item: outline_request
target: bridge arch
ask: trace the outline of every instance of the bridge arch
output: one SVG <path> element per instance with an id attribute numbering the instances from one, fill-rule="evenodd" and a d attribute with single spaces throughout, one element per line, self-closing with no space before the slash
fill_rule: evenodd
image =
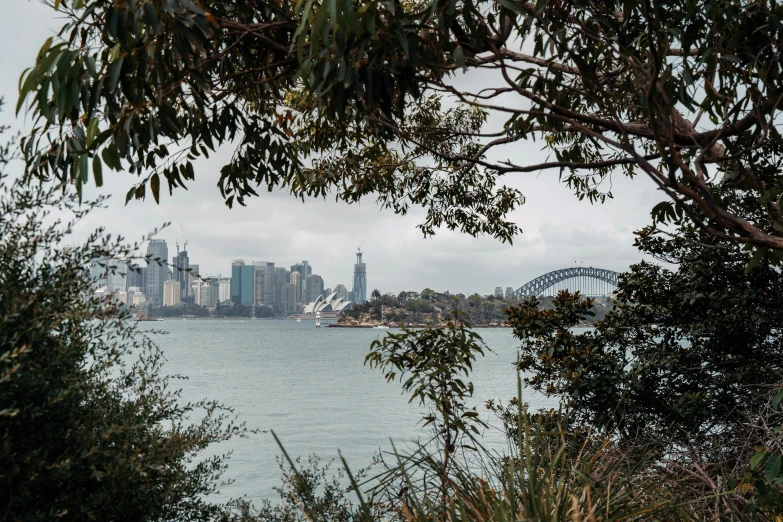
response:
<path id="1" fill-rule="evenodd" d="M 568 280 L 575 280 L 567 287 L 572 291 L 579 291 L 584 295 L 593 297 L 610 294 L 616 288 L 618 279 L 619 273 L 611 270 L 591 267 L 574 267 L 551 271 L 530 281 L 511 294 L 515 297 L 523 297 L 540 296 L 549 289 L 560 290 L 566 288 L 562 283 Z M 569 286 L 575 283 L 575 287 Z"/>

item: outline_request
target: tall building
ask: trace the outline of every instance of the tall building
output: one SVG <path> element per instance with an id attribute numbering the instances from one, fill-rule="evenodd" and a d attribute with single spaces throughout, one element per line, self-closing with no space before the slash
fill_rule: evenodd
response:
<path id="1" fill-rule="evenodd" d="M 219 293 L 218 298 L 219 302 L 223 303 L 227 303 L 232 301 L 231 297 L 232 283 L 232 279 L 228 278 L 222 278 L 219 283 Z"/>
<path id="2" fill-rule="evenodd" d="M 311 303 L 315 301 L 320 296 L 321 296 L 324 289 L 324 284 L 323 280 L 321 276 L 316 274 L 309 274 L 305 279 L 305 283 L 307 295 L 305 296 L 307 297 L 306 302 Z"/>
<path id="3" fill-rule="evenodd" d="M 175 306 L 180 304 L 181 302 L 180 282 L 176 280 L 169 280 L 164 282 L 163 303 L 164 306 Z"/>
<path id="4" fill-rule="evenodd" d="M 172 279 L 180 283 L 180 300 L 186 302 L 189 297 L 189 268 L 190 268 L 187 250 L 178 251 L 177 255 L 172 258 Z M 185 246 L 186 248 L 187 243 L 186 241 Z"/>
<path id="5" fill-rule="evenodd" d="M 507 287 L 505 291 L 505 297 L 506 299 L 510 299 L 513 297 L 513 293 L 514 291 L 512 287 Z"/>
<path id="6" fill-rule="evenodd" d="M 366 272 L 366 264 L 362 260 L 362 252 L 358 249 L 356 256 L 356 262 L 354 270 L 353 293 L 353 302 L 357 304 L 364 304 L 366 301 L 367 283 Z"/>
<path id="7" fill-rule="evenodd" d="M 325 298 L 329 296 L 332 292 L 332 288 L 325 288 L 322 292 L 323 297 Z"/>
<path id="8" fill-rule="evenodd" d="M 266 305 L 273 306 L 275 302 L 275 288 L 276 272 L 274 263 L 263 261 L 257 261 L 252 264 L 255 268 L 254 298 L 257 305 Z"/>
<path id="9" fill-rule="evenodd" d="M 312 274 L 312 268 L 307 260 L 303 260 L 300 264 L 298 264 L 291 266 L 291 272 L 299 272 L 301 279 L 301 293 L 300 302 L 307 302 L 307 276 Z"/>
<path id="10" fill-rule="evenodd" d="M 126 303 L 129 307 L 133 307 L 141 305 L 145 303 L 146 299 L 141 287 L 130 286 L 127 291 Z"/>
<path id="11" fill-rule="evenodd" d="M 275 270 L 275 282 L 274 303 L 283 303 L 282 286 L 289 283 L 288 276 L 289 272 L 283 267 L 276 267 Z"/>
<path id="12" fill-rule="evenodd" d="M 145 280 L 146 268 L 141 267 L 137 264 L 134 263 L 129 265 L 126 276 L 126 290 L 133 287 L 145 288 Z"/>
<path id="13" fill-rule="evenodd" d="M 162 303 L 163 299 L 163 286 L 168 276 L 168 268 L 166 265 L 168 258 L 168 250 L 166 241 L 161 239 L 150 239 L 148 243 L 146 256 L 147 264 L 145 287 L 145 293 L 146 300 L 158 303 Z"/>
<path id="14" fill-rule="evenodd" d="M 333 291 L 335 292 L 337 298 L 341 298 L 345 301 L 348 300 L 348 292 L 346 288 L 343 284 L 337 284 L 334 289 Z"/>
<path id="15" fill-rule="evenodd" d="M 237 304 L 241 303 L 241 267 L 245 265 L 244 260 L 240 259 L 236 259 L 232 261 L 231 282 L 231 291 L 230 298 L 232 302 Z"/>
<path id="16" fill-rule="evenodd" d="M 193 301 L 195 305 L 200 306 L 202 298 L 202 285 L 199 280 L 192 284 L 191 291 L 193 297 Z"/>
<path id="17" fill-rule="evenodd" d="M 107 261 L 105 257 L 100 257 L 91 260 L 90 271 L 90 277 L 94 282 L 94 287 L 98 288 L 106 286 L 107 280 L 106 282 Z"/>
<path id="18" fill-rule="evenodd" d="M 503 290 L 501 286 L 495 288 L 494 295 L 496 297 L 502 298 L 504 294 L 503 295 Z"/>
<path id="19" fill-rule="evenodd" d="M 220 279 L 217 277 L 205 276 L 201 282 L 201 286 L 200 305 L 208 307 L 216 307 L 219 296 L 220 286 Z"/>
<path id="20" fill-rule="evenodd" d="M 301 273 L 297 271 L 292 271 L 290 275 L 290 283 L 296 287 L 296 291 L 295 302 L 300 303 L 302 296 L 302 292 L 301 287 L 302 289 Z"/>
<path id="21" fill-rule="evenodd" d="M 282 286 L 282 302 L 284 306 L 284 314 L 290 314 L 296 312 L 297 285 L 288 283 Z"/>
<path id="22" fill-rule="evenodd" d="M 240 304 L 247 306 L 251 306 L 254 304 L 255 284 L 255 266 L 251 265 L 244 265 L 240 267 Z"/>
<path id="23" fill-rule="evenodd" d="M 106 266 L 106 285 L 110 293 L 114 293 L 127 290 L 127 276 L 128 266 L 127 261 L 109 260 Z"/>
<path id="24" fill-rule="evenodd" d="M 200 282 L 200 268 L 199 264 L 189 264 L 189 270 L 188 281 L 190 285 L 196 282 Z"/>

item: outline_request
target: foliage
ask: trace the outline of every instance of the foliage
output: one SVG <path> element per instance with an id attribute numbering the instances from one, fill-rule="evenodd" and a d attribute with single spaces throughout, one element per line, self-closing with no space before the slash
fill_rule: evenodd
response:
<path id="1" fill-rule="evenodd" d="M 91 173 L 100 186 L 105 167 L 142 176 L 127 198 L 160 197 L 161 184 L 176 189 L 195 177 L 194 160 L 222 146 L 233 147 L 232 159 L 222 168 L 219 187 L 229 206 L 265 189 L 283 188 L 302 198 L 331 195 L 351 203 L 373 194 L 382 206 L 402 214 L 418 204 L 428 211 L 420 230 L 429 235 L 442 226 L 474 235 L 484 233 L 509 241 L 520 229 L 506 218 L 525 198 L 503 184 L 507 174 L 555 170 L 578 197 L 600 202 L 613 195 L 605 180 L 614 173 L 647 175 L 670 199 L 657 209 L 664 213 L 684 212 L 704 229 L 717 236 L 769 248 L 783 248 L 783 238 L 772 225 L 783 228 L 779 199 L 783 186 L 780 176 L 762 181 L 751 172 L 760 154 L 767 158 L 782 139 L 775 126 L 783 78 L 779 56 L 783 6 L 771 0 L 658 1 L 626 0 L 529 3 L 523 0 L 464 0 L 395 2 L 298 0 L 225 2 L 214 0 L 53 0 L 67 21 L 59 36 L 44 43 L 35 64 L 20 80 L 20 109 L 26 102 L 38 126 L 23 142 L 29 173 L 84 183 Z M 712 182 L 723 180 L 747 187 L 763 210 L 762 221 L 752 221 L 721 204 Z M 500 159 L 523 140 L 540 140 L 553 156 L 540 164 Z M 481 81 L 461 81 L 465 71 Z"/>
<path id="2" fill-rule="evenodd" d="M 287 465 L 280 459 L 279 464 L 282 475 L 282 486 L 274 488 L 279 496 L 279 502 L 275 504 L 265 499 L 258 508 L 244 501 L 238 502 L 240 520 L 245 521 L 255 520 L 297 522 L 314 521 L 335 521 L 346 522 L 362 520 L 361 513 L 349 499 L 343 483 L 346 475 L 341 467 L 335 475 L 329 475 L 330 463 L 322 464 L 318 457 L 311 455 L 304 467 L 299 458 Z"/>
<path id="3" fill-rule="evenodd" d="M 162 353 L 113 304 L 94 298 L 87 268 L 91 260 L 101 256 L 116 258 L 130 256 L 134 249 L 110 240 L 98 229 L 81 244 L 73 245 L 74 225 L 101 202 L 78 205 L 71 191 L 10 179 L 0 173 L 0 416 L 0 511 L 7 520 L 76 520 L 214 520 L 228 517 L 228 507 L 214 504 L 207 499 L 217 489 L 226 458 L 202 454 L 212 444 L 243 434 L 244 428 L 230 421 L 229 411 L 214 403 L 182 404 L 171 380 L 161 373 Z M 2 149 L 0 164 L 5 164 L 7 149 Z"/>
<path id="4" fill-rule="evenodd" d="M 759 257 L 732 241 L 715 238 L 687 220 L 679 220 L 672 232 L 655 225 L 638 232 L 637 245 L 640 251 L 676 265 L 676 270 L 642 261 L 621 277 L 616 296 L 616 307 L 592 331 L 578 332 L 570 329 L 586 316 L 588 305 L 577 296 L 563 292 L 556 298 L 554 310 L 540 311 L 533 299 L 509 310 L 509 320 L 523 344 L 518 368 L 530 373 L 526 380 L 534 389 L 563 397 L 577 422 L 631 439 L 638 437 L 653 439 L 670 449 L 679 445 L 698 445 L 705 451 L 731 455 L 746 431 L 742 424 L 747 412 L 760 412 L 768 399 L 759 392 L 780 382 L 783 374 L 783 310 L 780 290 L 783 278 L 768 254 Z M 722 204 L 748 216 L 762 214 L 751 195 L 727 190 Z"/>
<path id="5" fill-rule="evenodd" d="M 381 340 L 373 341 L 370 352 L 365 359 L 365 363 L 383 370 L 387 381 L 400 380 L 404 392 L 411 393 L 409 402 L 416 400 L 422 405 L 430 405 L 434 410 L 424 418 L 424 426 L 432 424 L 434 431 L 443 443 L 441 469 L 441 475 L 447 471 L 451 456 L 462 442 L 463 436 L 468 433 L 479 434 L 478 427 L 484 425 L 475 409 L 468 409 L 464 401 L 473 395 L 473 383 L 464 381 L 472 369 L 475 359 L 487 349 L 479 335 L 469 329 L 469 325 L 459 320 L 456 313 L 453 320 L 448 322 L 445 328 L 429 328 L 418 330 L 409 330 L 403 327 L 401 333 L 389 333 Z"/>

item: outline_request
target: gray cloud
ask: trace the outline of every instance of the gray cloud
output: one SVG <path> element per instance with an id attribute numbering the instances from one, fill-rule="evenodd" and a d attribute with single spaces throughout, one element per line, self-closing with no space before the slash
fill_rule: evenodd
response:
<path id="1" fill-rule="evenodd" d="M 355 250 L 362 240 L 368 269 L 368 286 L 384 292 L 428 288 L 468 293 L 489 293 L 497 286 L 518 286 L 547 271 L 580 263 L 621 271 L 642 256 L 633 248 L 633 231 L 649 223 L 649 209 L 663 198 L 647 179 L 614 178 L 612 191 L 616 198 L 601 206 L 578 200 L 558 181 L 557 172 L 509 175 L 505 183 L 523 191 L 528 201 L 511 216 L 524 230 L 511 247 L 489 238 L 473 238 L 445 230 L 426 240 L 415 227 L 423 218 L 423 212 L 417 210 L 404 217 L 381 211 L 372 199 L 351 206 L 329 200 L 296 200 L 284 192 L 264 193 L 248 202 L 248 207 L 225 208 L 216 185 L 219 170 L 230 154 L 229 149 L 197 164 L 196 179 L 187 190 L 176 190 L 173 197 L 163 196 L 159 207 L 150 200 L 124 205 L 124 195 L 137 179 L 129 174 L 105 173 L 105 186 L 99 192 L 113 194 L 108 207 L 96 213 L 80 225 L 77 233 L 85 235 L 97 226 L 105 226 L 109 232 L 135 240 L 167 220 L 173 224 L 158 237 L 166 238 L 172 253 L 175 239 L 183 236 L 179 224 L 184 224 L 191 261 L 200 265 L 202 274 L 229 273 L 232 258 L 273 261 L 284 267 L 306 258 L 330 288 L 341 282 L 350 288 Z M 18 76 L 32 62 L 41 43 L 59 26 L 50 9 L 36 2 L 17 2 L 5 7 L 0 24 L 0 45 L 7 50 L 0 59 L 0 94 L 15 106 Z M 539 143 L 522 143 L 502 152 L 517 162 L 543 161 L 546 157 Z M 8 106 L 1 119 L 12 122 L 12 112 Z M 87 191 L 88 198 L 98 193 L 94 188 Z M 25 127 L 22 121 L 13 121 L 17 128 Z"/>

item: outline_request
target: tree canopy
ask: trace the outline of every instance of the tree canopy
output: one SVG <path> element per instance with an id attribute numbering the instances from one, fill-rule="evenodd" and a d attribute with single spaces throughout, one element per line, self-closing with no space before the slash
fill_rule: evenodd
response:
<path id="1" fill-rule="evenodd" d="M 27 103 L 38 126 L 24 142 L 28 173 L 84 183 L 91 175 L 100 186 L 105 166 L 141 176 L 128 199 L 183 186 L 194 178 L 193 160 L 222 146 L 234 148 L 232 158 L 222 169 L 218 184 L 227 204 L 243 203 L 259 189 L 285 188 L 298 197 L 333 195 L 351 203 L 372 194 L 384 206 L 403 214 L 416 204 L 428 210 L 420 229 L 430 235 L 440 226 L 510 240 L 520 229 L 506 217 L 525 198 L 504 184 L 509 175 L 553 169 L 579 197 L 599 202 L 612 195 L 603 182 L 611 175 L 645 175 L 670 198 L 654 211 L 663 216 L 684 212 L 712 235 L 764 247 L 783 248 L 783 219 L 779 207 L 783 184 L 778 174 L 762 182 L 750 167 L 763 147 L 781 142 L 775 122 L 783 92 L 779 53 L 783 6 L 769 0 L 647 1 L 637 0 L 546 2 L 450 0 L 401 2 L 285 0 L 223 2 L 207 0 L 55 0 L 52 5 L 69 17 L 59 36 L 44 43 L 35 65 L 20 78 L 20 108 Z M 723 205 L 713 187 L 727 184 L 749 188 L 766 211 L 757 222 Z M 550 160 L 528 164 L 502 159 L 521 140 L 538 140 L 549 150 Z M 502 123 L 492 126 L 489 115 L 501 115 Z"/>

